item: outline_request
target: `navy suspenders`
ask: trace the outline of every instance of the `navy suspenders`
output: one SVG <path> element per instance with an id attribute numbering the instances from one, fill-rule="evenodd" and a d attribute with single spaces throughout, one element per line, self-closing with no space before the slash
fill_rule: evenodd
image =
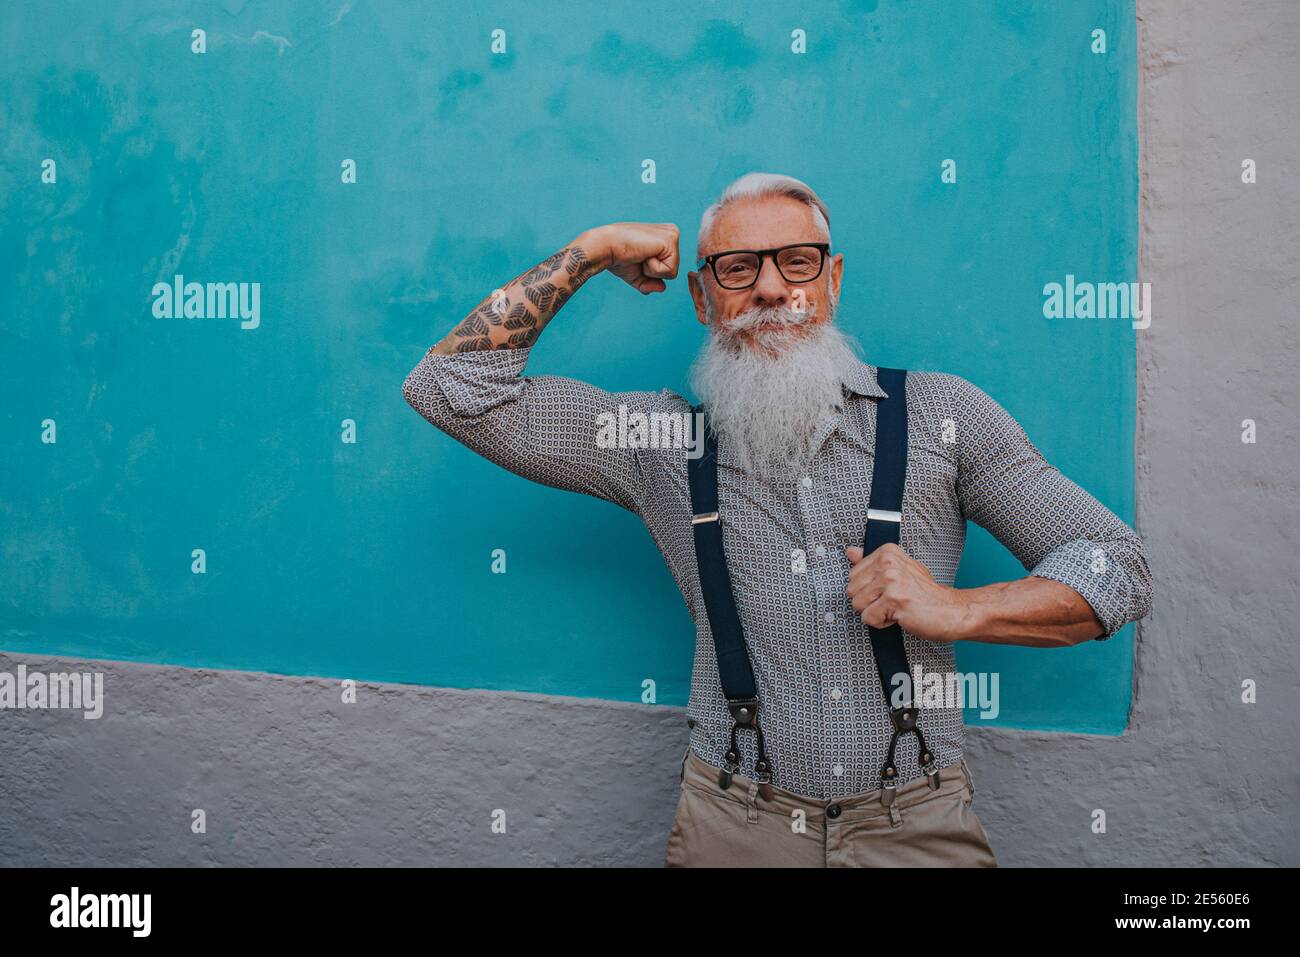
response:
<path id="1" fill-rule="evenodd" d="M 759 700 L 725 559 L 718 508 L 717 441 L 711 428 L 705 428 L 703 455 L 687 461 L 695 550 L 705 604 L 715 645 L 721 686 L 734 722 L 718 784 L 727 789 L 739 767 L 738 731 L 744 727 L 755 731 L 758 752 L 753 775 L 766 799 L 771 799 L 771 770 L 758 720 Z M 889 397 L 878 400 L 874 463 L 863 550 L 864 557 L 885 543 L 899 544 L 907 462 L 906 370 L 877 368 L 877 381 Z M 912 680 L 901 629 L 896 623 L 882 629 L 867 626 L 877 670 L 893 730 L 881 776 L 882 802 L 892 805 L 899 777 L 895 761 L 897 741 L 902 734 L 914 733 L 918 741 L 918 761 L 932 789 L 938 787 L 941 779 L 918 723 L 919 712 L 912 699 L 895 708 L 891 702 L 894 675 L 902 673 Z M 704 412 L 702 404 L 693 411 Z"/>

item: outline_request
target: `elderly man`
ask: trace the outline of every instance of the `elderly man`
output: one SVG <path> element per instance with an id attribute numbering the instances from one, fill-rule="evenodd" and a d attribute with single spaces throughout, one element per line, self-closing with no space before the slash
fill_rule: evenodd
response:
<path id="1" fill-rule="evenodd" d="M 702 218 L 696 270 L 687 275 L 697 318 L 710 332 L 690 375 L 700 408 L 673 392 L 609 392 L 567 377 L 521 375 L 538 334 L 585 281 L 608 270 L 644 294 L 662 292 L 678 272 L 678 229 L 670 224 L 619 223 L 593 228 L 486 298 L 420 361 L 404 382 L 403 397 L 430 422 L 479 454 L 527 479 L 609 500 L 641 516 L 668 564 L 695 622 L 697 640 L 679 801 L 665 856 L 666 865 L 997 866 L 972 804 L 973 778 L 964 760 L 961 700 L 926 701 L 910 686 L 913 673 L 954 675 L 954 644 L 966 640 L 1055 648 L 1107 637 L 1149 609 L 1151 587 L 1141 539 L 1109 510 L 1047 463 L 1014 419 L 984 391 L 957 375 L 880 368 L 863 362 L 834 320 L 843 276 L 843 256 L 831 252 L 828 208 L 806 184 L 787 176 L 751 173 L 732 184 Z M 1018 580 L 967 589 L 953 588 L 968 518 L 992 532 L 1032 574 Z M 621 407 L 649 418 L 704 413 L 703 445 L 600 441 L 598 422 Z"/>

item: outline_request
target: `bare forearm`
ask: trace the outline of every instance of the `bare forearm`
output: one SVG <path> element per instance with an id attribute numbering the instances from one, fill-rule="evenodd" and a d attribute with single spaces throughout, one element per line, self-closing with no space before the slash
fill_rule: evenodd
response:
<path id="1" fill-rule="evenodd" d="M 431 351 L 445 355 L 502 348 L 522 348 L 532 345 L 550 320 L 586 280 L 605 268 L 605 251 L 585 232 L 563 248 L 488 296 Z"/>
<path id="2" fill-rule="evenodd" d="M 1040 647 L 1066 647 L 1096 638 L 1105 631 L 1089 603 L 1074 589 L 1058 581 L 1031 576 L 1019 580 L 960 590 L 959 594 L 968 606 L 961 640 Z"/>

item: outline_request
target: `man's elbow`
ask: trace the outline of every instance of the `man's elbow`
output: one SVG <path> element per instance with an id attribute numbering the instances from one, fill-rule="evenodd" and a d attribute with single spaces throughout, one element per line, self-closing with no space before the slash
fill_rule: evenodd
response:
<path id="1" fill-rule="evenodd" d="M 1153 595 L 1153 581 L 1147 562 L 1144 548 L 1139 547 L 1137 554 L 1138 569 L 1134 620 L 1146 617 L 1152 607 Z"/>
<path id="2" fill-rule="evenodd" d="M 1153 592 L 1152 578 L 1147 561 L 1145 543 L 1131 528 L 1124 526 L 1123 531 L 1092 542 L 1093 573 L 1104 575 L 1104 580 L 1110 583 L 1102 590 L 1110 596 L 1103 598 L 1101 608 L 1093 604 L 1104 632 L 1096 637 L 1099 641 L 1109 638 L 1127 624 L 1145 618 L 1151 609 Z"/>
<path id="3" fill-rule="evenodd" d="M 414 408 L 419 409 L 418 399 L 419 391 L 417 388 L 416 377 L 417 368 L 410 371 L 404 381 L 402 387 L 402 392 L 403 398 L 407 404 Z"/>
<path id="4" fill-rule="evenodd" d="M 422 362 L 409 372 L 403 383 L 402 394 L 405 402 L 427 420 L 436 425 L 441 421 L 448 404 L 429 372 Z"/>
<path id="5" fill-rule="evenodd" d="M 405 402 L 429 423 L 443 431 L 448 431 L 447 418 L 449 411 L 445 400 L 429 380 L 427 374 L 418 367 L 409 373 L 403 384 L 402 393 Z"/>
<path id="6" fill-rule="evenodd" d="M 1147 617 L 1152 605 L 1153 591 L 1152 575 L 1149 568 L 1144 540 L 1131 529 L 1127 539 L 1127 549 L 1124 564 L 1130 582 L 1130 596 L 1128 621 L 1136 621 Z"/>

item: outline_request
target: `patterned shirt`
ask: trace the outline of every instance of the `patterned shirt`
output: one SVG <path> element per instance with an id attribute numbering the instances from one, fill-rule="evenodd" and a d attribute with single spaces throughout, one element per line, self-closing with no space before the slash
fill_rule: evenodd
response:
<path id="1" fill-rule="evenodd" d="M 872 366 L 860 361 L 844 384 L 844 402 L 819 424 L 808 473 L 782 485 L 742 472 L 723 441 L 718 450 L 719 511 L 730 577 L 758 689 L 760 718 L 775 786 L 823 801 L 876 790 L 891 730 L 867 629 L 846 594 L 849 545 L 861 545 L 872 478 L 876 400 L 885 397 Z M 600 439 L 601 414 L 689 415 L 691 403 L 672 390 L 611 392 L 566 376 L 522 374 L 532 346 L 445 355 L 428 352 L 406 378 L 402 395 L 421 415 L 458 442 L 528 480 L 608 500 L 640 515 L 668 565 L 696 625 L 696 647 L 688 709 L 691 750 L 720 768 L 733 725 L 723 695 L 694 553 L 685 447 L 620 448 Z M 1074 588 L 1092 607 L 1108 636 L 1149 610 L 1152 585 L 1141 539 L 1113 513 L 1046 461 L 1018 424 L 993 398 L 959 375 L 910 371 L 907 378 L 909 452 L 900 545 L 942 585 L 953 585 L 970 519 L 989 531 L 1033 574 Z M 965 743 L 961 702 L 945 707 L 919 702 L 922 731 L 941 769 L 959 761 Z M 925 641 L 903 630 L 910 667 L 948 675 L 956 673 L 953 644 Z M 914 735 L 901 737 L 897 759 L 900 785 L 920 776 Z M 753 769 L 756 745 L 751 731 L 739 732 L 742 775 Z"/>

